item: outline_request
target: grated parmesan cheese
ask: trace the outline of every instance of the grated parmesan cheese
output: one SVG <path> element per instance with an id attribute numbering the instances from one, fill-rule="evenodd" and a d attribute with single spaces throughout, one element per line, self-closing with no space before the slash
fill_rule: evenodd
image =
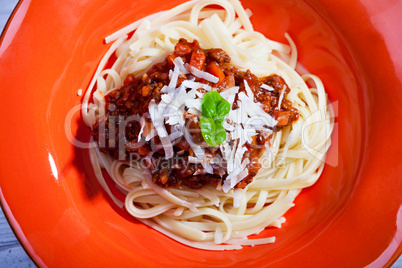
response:
<path id="1" fill-rule="evenodd" d="M 265 84 L 263 84 L 262 83 L 261 88 L 265 89 L 269 91 L 274 91 L 274 88 Z"/>
<path id="2" fill-rule="evenodd" d="M 244 155 L 247 150 L 246 143 L 251 144 L 255 135 L 260 131 L 269 135 L 272 131 L 269 129 L 276 125 L 277 121 L 273 119 L 270 115 L 263 110 L 259 103 L 254 101 L 254 95 L 247 81 L 244 80 L 245 92 L 239 92 L 240 87 L 236 86 L 221 92 L 221 96 L 229 102 L 232 106 L 237 95 L 237 109 L 230 111 L 226 119 L 223 123 L 224 128 L 227 133 L 227 139 L 219 146 L 222 154 L 222 159 L 210 159 L 206 157 L 204 149 L 193 141 L 191 136 L 185 126 L 184 112 L 199 116 L 201 112 L 201 108 L 204 94 L 197 90 L 201 88 L 208 92 L 213 90 L 211 86 L 188 79 L 181 82 L 180 86 L 177 86 L 178 76 L 190 73 L 209 82 L 216 83 L 219 79 L 211 74 L 184 63 L 180 56 L 174 59 L 174 67 L 169 74 L 170 81 L 168 86 L 164 86 L 161 90 L 162 94 L 160 103 L 156 105 L 155 101 L 151 101 L 149 108 L 150 117 L 155 128 L 148 133 L 146 140 L 149 140 L 157 134 L 160 138 L 165 154 L 166 159 L 172 158 L 174 153 L 172 142 L 183 136 L 191 147 L 195 155 L 188 158 L 189 163 L 197 163 L 202 165 L 204 170 L 197 173 L 198 174 L 208 173 L 213 174 L 214 170 L 211 165 L 222 160 L 226 162 L 228 176 L 220 187 L 225 193 L 234 188 L 236 184 L 248 176 L 250 171 L 246 168 L 249 163 L 249 159 L 243 159 Z M 167 134 L 165 123 L 171 126 L 171 134 Z M 270 90 L 274 90 L 270 87 L 264 84 L 260 87 Z M 141 134 L 143 130 L 143 125 L 141 124 Z M 229 144 L 230 139 L 235 141 Z"/>
<path id="3" fill-rule="evenodd" d="M 219 78 L 211 74 L 200 70 L 190 65 L 188 65 L 188 69 L 191 73 L 199 78 L 204 79 L 208 81 L 213 83 L 217 83 L 219 80 Z"/>

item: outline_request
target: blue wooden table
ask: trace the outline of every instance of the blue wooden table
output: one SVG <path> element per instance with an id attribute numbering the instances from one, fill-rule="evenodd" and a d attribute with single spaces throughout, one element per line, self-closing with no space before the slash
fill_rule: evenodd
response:
<path id="1" fill-rule="evenodd" d="M 12 231 L 2 211 L 0 209 L 0 268 L 6 267 L 8 268 L 19 267 L 35 267 L 35 265 L 28 256 L 22 247 Z M 8 18 L 13 10 L 18 1 L 19 0 L 0 0 L 0 29 L 2 29 L 6 23 Z M 391 267 L 395 268 L 402 268 L 402 258 L 399 258 L 396 263 Z"/>
<path id="2" fill-rule="evenodd" d="M 0 267 L 35 267 L 35 265 L 28 256 L 25 252 L 16 238 L 9 225 L 2 211 L 0 211 Z"/>

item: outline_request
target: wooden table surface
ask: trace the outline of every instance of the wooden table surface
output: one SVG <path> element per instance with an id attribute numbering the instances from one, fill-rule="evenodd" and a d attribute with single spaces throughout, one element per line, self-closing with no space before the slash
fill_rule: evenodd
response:
<path id="1" fill-rule="evenodd" d="M 0 268 L 6 267 L 9 268 L 18 267 L 16 268 L 25 267 L 35 267 L 35 265 L 32 261 L 28 256 L 16 238 L 9 225 L 3 213 L 0 208 Z M 13 10 L 18 1 L 16 0 L 0 0 L 0 29 L 2 29 L 6 23 L 8 18 Z M 391 267 L 395 268 L 402 268 L 402 258 L 399 258 L 396 263 Z"/>

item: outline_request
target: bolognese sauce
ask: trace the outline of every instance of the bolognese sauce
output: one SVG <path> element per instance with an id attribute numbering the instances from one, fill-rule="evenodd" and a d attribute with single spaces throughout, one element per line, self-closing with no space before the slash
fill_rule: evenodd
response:
<path id="1" fill-rule="evenodd" d="M 278 122 L 272 129 L 274 133 L 298 120 L 299 113 L 286 98 L 290 89 L 283 78 L 275 74 L 259 78 L 248 70 L 244 71 L 229 65 L 231 59 L 225 51 L 219 48 L 202 49 L 197 40 L 190 42 L 181 38 L 176 45 L 173 53 L 168 55 L 164 61 L 154 65 L 140 77 L 128 75 L 122 87 L 114 90 L 105 96 L 106 108 L 105 114 L 97 119 L 92 128 L 92 134 L 101 151 L 111 155 L 117 159 L 125 161 L 135 158 L 148 158 L 148 167 L 151 172 L 153 182 L 162 187 L 179 186 L 186 186 L 193 189 L 198 189 L 207 184 L 217 185 L 225 180 L 227 175 L 225 163 L 212 164 L 213 173 L 207 173 L 200 163 L 190 163 L 189 157 L 194 157 L 194 152 L 185 137 L 178 139 L 173 146 L 175 157 L 173 162 L 169 159 L 165 159 L 160 139 L 157 135 L 146 141 L 139 118 L 148 112 L 149 103 L 153 100 L 158 104 L 161 100 L 163 87 L 170 83 L 169 72 L 175 67 L 174 62 L 175 58 L 179 57 L 188 65 L 210 74 L 218 78 L 218 82 L 214 83 L 197 77 L 190 73 L 179 75 L 177 83 L 178 87 L 184 80 L 191 80 L 209 85 L 220 93 L 238 85 L 239 90 L 232 105 L 232 110 L 237 108 L 236 101 L 240 92 L 246 92 L 245 80 L 253 93 L 255 102 L 261 106 L 264 111 Z M 261 167 L 258 161 L 265 149 L 264 145 L 269 141 L 272 135 L 267 136 L 257 131 L 257 135 L 253 137 L 253 141 L 245 145 L 247 149 L 243 157 L 251 159 L 247 165 L 248 175 L 237 184 L 234 188 L 244 188 L 250 183 Z M 204 141 L 201 133 L 199 116 L 191 113 L 184 112 L 185 126 L 189 132 L 193 141 L 204 148 L 206 157 L 222 159 L 219 147 L 211 147 Z M 170 124 L 164 124 L 169 135 L 172 129 Z M 151 126 L 151 119 L 145 117 L 145 125 Z M 198 91 L 205 92 L 201 87 Z"/>

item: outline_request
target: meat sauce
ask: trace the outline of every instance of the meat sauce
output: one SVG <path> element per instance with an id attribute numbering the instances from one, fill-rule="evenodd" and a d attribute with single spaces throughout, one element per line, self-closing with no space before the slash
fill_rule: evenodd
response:
<path id="1" fill-rule="evenodd" d="M 191 79 L 211 86 L 222 92 L 234 86 L 239 86 L 239 92 L 245 92 L 244 79 L 254 94 L 254 101 L 259 103 L 265 111 L 278 121 L 277 125 L 271 130 L 277 131 L 297 120 L 299 116 L 298 112 L 285 97 L 291 91 L 284 79 L 275 74 L 262 78 L 258 78 L 248 70 L 242 71 L 235 67 L 229 67 L 230 58 L 226 52 L 219 48 L 201 49 L 197 41 L 190 42 L 181 38 L 176 45 L 173 53 L 168 55 L 164 61 L 153 66 L 140 78 L 130 75 L 126 79 L 122 87 L 113 91 L 105 96 L 106 104 L 106 112 L 104 116 L 98 118 L 93 127 L 92 134 L 101 151 L 123 161 L 147 159 L 147 165 L 152 175 L 153 182 L 163 187 L 174 186 L 185 186 L 195 189 L 200 188 L 207 184 L 217 185 L 228 177 L 224 163 L 220 165 L 212 164 L 213 174 L 206 173 L 201 164 L 189 163 L 188 158 L 195 155 L 185 138 L 178 139 L 174 145 L 175 155 L 173 159 L 165 159 L 164 150 L 157 135 L 146 143 L 144 133 L 139 137 L 141 126 L 139 118 L 148 112 L 149 103 L 153 100 L 158 104 L 161 99 L 161 90 L 164 85 L 169 85 L 169 71 L 174 68 L 174 58 L 180 57 L 189 65 L 218 77 L 219 81 L 215 84 L 188 74 L 179 76 L 177 86 L 185 80 Z M 247 177 L 237 184 L 235 188 L 243 188 L 250 183 L 261 167 L 259 160 L 264 150 L 264 145 L 271 138 L 258 133 L 254 138 L 252 144 L 246 143 L 247 150 L 243 157 L 250 159 L 250 163 L 246 166 L 249 172 Z M 208 147 L 202 136 L 198 116 L 185 112 L 186 125 L 194 142 L 202 146 L 205 152 L 205 156 L 212 158 L 222 156 L 219 148 Z M 145 125 L 151 125 L 151 118 L 145 118 Z M 231 109 L 236 109 L 237 95 Z M 283 97 L 280 108 L 278 106 L 281 93 Z M 166 124 L 166 128 L 169 134 L 171 126 Z M 264 83 L 270 90 L 261 87 Z M 198 90 L 203 92 L 203 88 Z"/>

